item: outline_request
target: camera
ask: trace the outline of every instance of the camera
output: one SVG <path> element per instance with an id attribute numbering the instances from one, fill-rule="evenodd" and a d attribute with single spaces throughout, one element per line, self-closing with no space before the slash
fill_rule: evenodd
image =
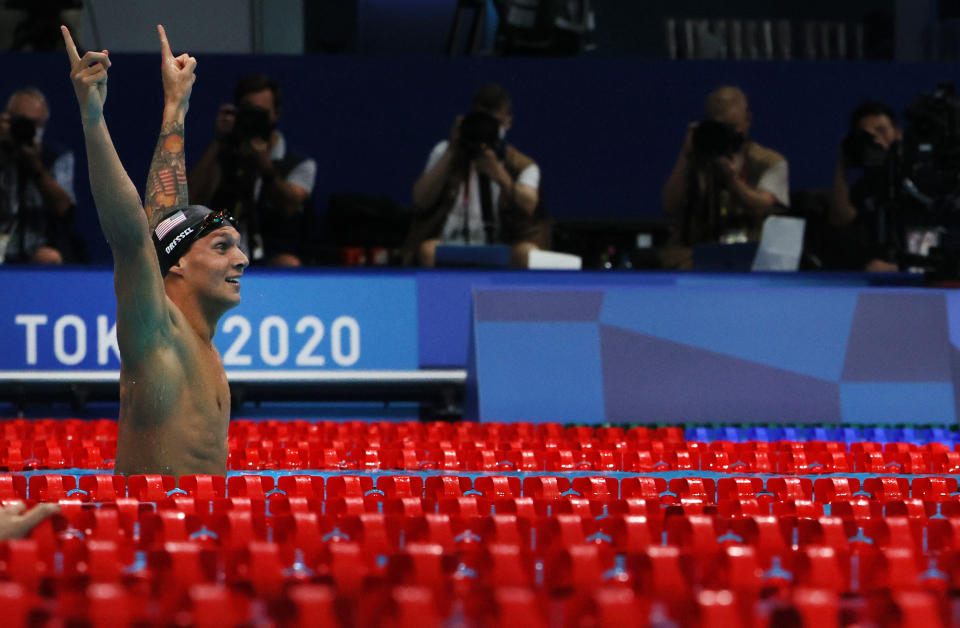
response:
<path id="1" fill-rule="evenodd" d="M 16 115 L 9 118 L 9 134 L 11 142 L 14 146 L 28 146 L 33 144 L 35 140 L 37 129 L 36 121 L 26 117 Z"/>
<path id="2" fill-rule="evenodd" d="M 710 119 L 700 121 L 693 132 L 691 140 L 695 155 L 705 160 L 709 160 L 718 157 L 728 157 L 732 156 L 741 150 L 746 141 L 747 137 L 730 124 Z"/>
<path id="3" fill-rule="evenodd" d="M 937 143 L 946 138 L 956 141 L 960 136 L 960 99 L 957 95 L 955 86 L 952 81 L 943 81 L 938 84 L 933 92 L 920 95 L 915 101 L 908 106 L 904 112 L 905 117 L 908 123 L 908 133 L 919 142 Z"/>
<path id="4" fill-rule="evenodd" d="M 932 92 L 919 94 L 903 111 L 905 123 L 902 140 L 885 151 L 865 132 L 850 133 L 843 143 L 844 154 L 852 166 L 861 166 L 864 170 L 860 185 L 864 209 L 869 209 L 877 215 L 876 238 L 901 264 L 924 269 L 931 277 L 960 278 L 960 99 L 952 82 L 939 82 Z M 938 231 L 940 243 L 924 255 L 910 247 L 909 234 L 918 231 Z"/>
<path id="5" fill-rule="evenodd" d="M 270 118 L 269 110 L 260 107 L 245 104 L 237 107 L 235 119 L 230 139 L 238 145 L 253 139 L 269 140 L 274 129 L 274 125 Z"/>
<path id="6" fill-rule="evenodd" d="M 461 121 L 459 129 L 460 135 L 460 145 L 467 158 L 472 160 L 480 155 L 485 149 L 490 148 L 501 158 L 503 154 L 503 144 L 500 138 L 500 123 L 496 118 L 486 113 L 478 111 L 474 111 L 465 115 Z"/>
<path id="7" fill-rule="evenodd" d="M 848 167 L 861 168 L 866 170 L 887 167 L 894 153 L 877 143 L 874 137 L 870 132 L 858 128 L 848 133 L 844 138 L 842 144 L 842 151 Z"/>
<path id="8" fill-rule="evenodd" d="M 251 155 L 247 154 L 245 147 L 250 140 L 257 139 L 268 141 L 274 129 L 268 110 L 257 106 L 244 104 L 237 107 L 233 126 L 231 131 L 222 140 L 222 148 L 220 156 L 221 164 L 225 177 L 230 180 L 239 180 L 246 179 L 246 175 L 251 173 L 250 163 Z"/>
<path id="9" fill-rule="evenodd" d="M 906 108 L 904 114 L 907 124 L 904 135 L 904 171 L 922 192 L 931 196 L 955 196 L 960 182 L 960 99 L 952 82 L 946 81 L 938 84 L 934 92 L 922 94 Z"/>

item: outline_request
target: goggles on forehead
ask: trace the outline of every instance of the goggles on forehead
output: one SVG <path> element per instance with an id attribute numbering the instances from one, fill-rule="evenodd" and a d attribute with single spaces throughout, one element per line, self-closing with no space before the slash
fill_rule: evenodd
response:
<path id="1" fill-rule="evenodd" d="M 227 210 L 223 209 L 218 211 L 207 214 L 199 224 L 196 230 L 197 234 L 194 239 L 198 239 L 209 232 L 228 225 L 237 228 L 237 221 Z"/>

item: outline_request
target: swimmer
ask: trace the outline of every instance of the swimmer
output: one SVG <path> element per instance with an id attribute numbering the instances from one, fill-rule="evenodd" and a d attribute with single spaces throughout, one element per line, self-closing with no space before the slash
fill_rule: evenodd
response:
<path id="1" fill-rule="evenodd" d="M 66 26 L 61 28 L 71 66 L 70 75 L 79 104 L 88 158 L 90 183 L 101 225 L 113 255 L 115 292 L 117 299 L 117 337 L 121 357 L 119 431 L 115 472 L 122 474 L 218 474 L 226 474 L 230 392 L 221 359 L 212 339 L 220 316 L 240 302 L 240 279 L 249 261 L 238 246 L 240 235 L 231 216 L 199 206 L 189 206 L 183 148 L 184 126 L 197 60 L 186 54 L 173 57 L 163 26 L 158 25 L 165 104 L 160 134 L 148 176 L 144 204 L 119 159 L 102 113 L 107 91 L 108 51 L 88 51 L 81 58 Z"/>

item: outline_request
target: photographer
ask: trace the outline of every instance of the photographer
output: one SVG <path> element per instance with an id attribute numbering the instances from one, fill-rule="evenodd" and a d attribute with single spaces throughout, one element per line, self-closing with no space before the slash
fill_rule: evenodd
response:
<path id="1" fill-rule="evenodd" d="M 313 192 L 317 167 L 313 159 L 288 150 L 285 137 L 276 127 L 281 107 L 280 86 L 267 75 L 249 75 L 236 85 L 233 104 L 222 104 L 217 115 L 213 140 L 189 175 L 190 202 L 230 211 L 238 219 L 242 238 L 241 247 L 253 263 L 281 266 L 301 266 L 305 255 L 305 238 L 313 209 Z"/>
<path id="2" fill-rule="evenodd" d="M 679 225 L 660 257 L 664 268 L 686 269 L 692 266 L 692 247 L 698 244 L 758 241 L 764 218 L 789 206 L 788 163 L 782 155 L 755 142 L 749 136 L 751 116 L 746 97 L 739 88 L 725 85 L 713 91 L 705 101 L 706 121 L 689 124 L 680 155 L 663 188 L 662 197 L 665 211 L 678 219 Z"/>
<path id="3" fill-rule="evenodd" d="M 894 176 L 890 170 L 899 150 L 902 133 L 892 109 L 880 102 L 867 101 L 862 103 L 851 113 L 848 132 L 841 146 L 834 174 L 830 203 L 830 224 L 833 230 L 825 260 L 829 267 L 842 270 L 863 270 L 881 272 L 895 272 L 899 269 L 895 259 L 896 248 L 893 233 L 888 232 L 894 200 L 890 186 Z M 854 170 L 860 170 L 860 176 L 851 188 L 849 180 Z"/>
<path id="4" fill-rule="evenodd" d="M 49 142 L 44 136 L 49 110 L 44 94 L 35 88 L 23 88 L 11 94 L 4 112 L 0 114 L 0 262 L 15 263 L 61 264 L 72 256 L 72 238 L 70 226 L 74 204 L 73 180 L 74 176 L 74 156 L 72 151 Z"/>
<path id="5" fill-rule="evenodd" d="M 535 161 L 502 141 L 512 122 L 512 102 L 508 93 L 499 85 L 489 84 L 480 88 L 473 97 L 471 111 L 455 120 L 449 140 L 440 141 L 431 152 L 424 171 L 413 186 L 413 201 L 417 210 L 404 247 L 404 263 L 431 267 L 435 265 L 435 249 L 440 244 L 478 245 L 503 243 L 511 245 L 511 265 L 526 268 L 530 250 L 547 247 L 548 226 L 539 198 L 540 170 Z"/>

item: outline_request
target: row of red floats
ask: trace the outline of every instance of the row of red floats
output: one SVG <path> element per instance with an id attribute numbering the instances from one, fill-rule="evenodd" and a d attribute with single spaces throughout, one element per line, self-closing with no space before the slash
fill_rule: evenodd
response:
<path id="1" fill-rule="evenodd" d="M 845 626 L 920 626 L 930 628 L 953 625 L 959 603 L 940 584 L 909 581 L 911 557 L 907 551 L 882 550 L 863 555 L 852 577 L 862 578 L 857 593 L 843 592 L 836 585 L 847 577 L 831 549 L 812 547 L 798 553 L 790 574 L 766 577 L 748 546 L 730 546 L 716 556 L 696 557 L 675 546 L 655 547 L 628 557 L 623 566 L 606 570 L 595 545 L 580 545 L 556 552 L 545 561 L 531 561 L 513 545 L 490 544 L 477 556 L 476 569 L 466 568 L 460 558 L 430 544 L 410 544 L 404 551 L 372 564 L 355 542 L 333 543 L 323 561 L 285 570 L 272 544 L 252 544 L 246 549 L 213 556 L 194 543 L 170 543 L 148 554 L 143 567 L 134 573 L 109 569 L 111 544 L 91 542 L 77 562 L 64 561 L 64 570 L 77 574 L 58 580 L 45 575 L 36 583 L 0 582 L 0 603 L 4 610 L 4 627 L 88 626 L 98 628 L 156 626 L 304 628 L 308 626 L 420 628 L 438 626 L 502 627 L 507 628 L 666 626 L 700 628 L 812 626 L 830 628 Z M 11 545 L 18 559 L 30 561 L 40 558 L 29 540 Z"/>
<path id="2" fill-rule="evenodd" d="M 840 518 L 745 517 L 731 520 L 701 515 L 668 515 L 662 534 L 643 516 L 610 517 L 611 529 L 573 515 L 557 515 L 535 525 L 536 543 L 527 543 L 521 517 L 495 514 L 466 522 L 442 513 L 394 520 L 379 513 L 342 517 L 331 529 L 320 515 L 303 511 L 279 518 L 272 539 L 239 533 L 252 512 L 235 509 L 225 528 L 191 532 L 190 514 L 169 510 L 139 513 L 139 529 L 120 527 L 109 539 L 105 527 L 89 530 L 68 511 L 36 529 L 30 539 L 0 543 L 0 601 L 4 606 L 4 625 L 34 625 L 43 611 L 59 622 L 87 621 L 97 626 L 158 625 L 247 626 L 312 625 L 512 625 L 500 603 L 509 590 L 523 602 L 515 610 L 528 626 L 632 625 L 671 624 L 702 627 L 807 625 L 817 616 L 824 627 L 878 620 L 876 604 L 882 604 L 891 626 L 947 626 L 957 604 L 949 592 L 960 586 L 960 547 L 936 541 L 923 550 L 903 518 L 887 518 L 856 529 L 856 538 Z M 301 608 L 294 592 L 303 587 L 324 587 L 323 607 Z M 630 530 L 614 541 L 602 538 L 605 531 Z M 113 611 L 97 606 L 103 595 L 117 605 Z M 417 603 L 397 605 L 397 595 L 410 594 Z M 122 536 L 128 532 L 141 538 L 136 546 Z M 816 592 L 817 605 L 802 592 Z M 960 531 L 960 520 L 949 520 L 950 526 Z"/>
<path id="3" fill-rule="evenodd" d="M 342 441 L 246 442 L 231 440 L 229 444 L 228 469 L 244 471 L 277 470 L 402 470 L 556 472 L 583 471 L 617 472 L 704 471 L 727 473 L 775 473 L 791 475 L 854 473 L 898 473 L 907 474 L 954 473 L 960 471 L 960 453 L 938 442 L 920 446 L 909 443 L 854 443 L 849 446 L 836 442 L 774 443 L 755 441 L 744 443 L 718 441 L 708 444 L 693 442 L 668 444 L 662 441 L 622 442 L 609 449 L 585 444 L 570 447 L 530 448 L 524 443 L 509 443 L 507 449 L 493 449 L 483 440 L 459 448 L 444 442 L 399 448 L 349 447 Z M 18 441 L 0 440 L 0 469 L 14 471 L 74 468 L 100 470 L 113 468 L 117 441 L 105 440 L 41 441 Z"/>
<path id="4" fill-rule="evenodd" d="M 429 441 L 506 441 L 523 440 L 540 442 L 598 442 L 607 443 L 625 440 L 659 440 L 678 442 L 685 440 L 685 429 L 680 426 L 651 427 L 647 426 L 620 427 L 616 426 L 572 426 L 559 423 L 499 423 L 493 422 L 399 421 L 250 420 L 237 419 L 230 422 L 229 436 L 242 440 L 305 440 L 316 436 L 326 440 L 342 440 L 360 443 L 372 442 Z M 71 440 L 117 438 L 117 421 L 113 419 L 96 419 L 52 418 L 30 419 L 0 419 L 0 438 L 11 440 Z"/>
<path id="5" fill-rule="evenodd" d="M 958 478 L 937 476 L 912 478 L 893 476 L 860 478 L 852 477 L 807 478 L 785 477 L 723 477 L 718 479 L 694 477 L 665 478 L 646 476 L 629 477 L 589 476 L 574 477 L 543 475 L 528 476 L 384 475 L 271 475 L 239 474 L 228 477 L 209 475 L 184 475 L 178 479 L 168 475 L 68 475 L 39 473 L 28 477 L 18 474 L 0 474 L 0 499 L 30 499 L 36 501 L 54 501 L 70 498 L 85 501 L 108 501 L 129 497 L 142 501 L 159 501 L 180 496 L 206 500 L 229 497 L 260 499 L 278 496 L 332 499 L 340 497 L 401 498 L 425 498 L 429 500 L 474 495 L 485 499 L 528 498 L 550 502 L 568 498 L 581 498 L 603 502 L 637 498 L 663 504 L 675 504 L 684 499 L 695 499 L 709 505 L 727 500 L 755 498 L 761 503 L 794 500 L 824 503 L 867 499 L 881 502 L 914 499 L 931 502 L 958 502 Z"/>

